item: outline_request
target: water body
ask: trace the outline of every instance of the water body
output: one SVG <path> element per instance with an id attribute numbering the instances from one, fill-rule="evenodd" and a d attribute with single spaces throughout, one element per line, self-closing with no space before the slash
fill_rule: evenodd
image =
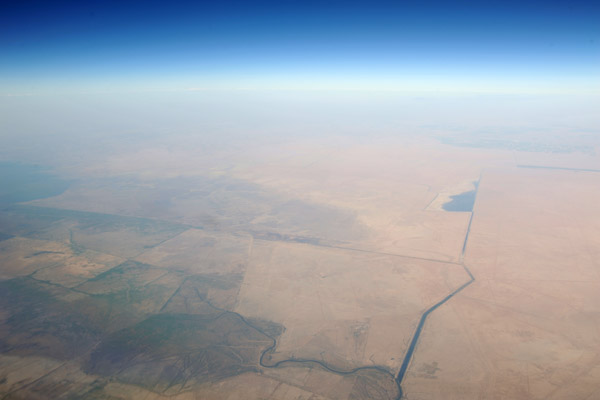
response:
<path id="1" fill-rule="evenodd" d="M 434 305 L 425 311 L 422 315 L 416 330 L 412 338 L 397 376 L 395 378 L 399 391 L 398 400 L 402 399 L 403 393 L 401 384 L 405 376 L 424 326 L 429 315 L 439 307 L 444 304 L 455 295 L 474 282 L 475 278 L 467 267 L 463 265 L 463 267 L 471 279 L 465 283 Z"/>
<path id="2" fill-rule="evenodd" d="M 315 359 L 295 358 L 285 359 L 271 364 L 265 362 L 265 357 L 273 353 L 277 345 L 277 340 L 275 337 L 249 321 L 244 317 L 241 314 L 214 306 L 210 301 L 205 300 L 208 305 L 218 311 L 228 314 L 232 314 L 236 316 L 245 324 L 249 327 L 260 333 L 272 341 L 271 345 L 264 349 L 261 353 L 259 363 L 262 367 L 272 369 L 278 368 L 285 364 L 317 365 L 326 370 L 339 375 L 351 375 L 364 370 L 370 370 L 377 371 L 382 373 L 395 382 L 398 394 L 395 400 L 401 400 L 402 396 L 402 389 L 400 385 L 400 381 L 392 374 L 388 368 L 376 365 L 359 367 L 349 370 L 343 370 L 335 368 L 320 360 Z"/>
<path id="3" fill-rule="evenodd" d="M 52 174 L 41 166 L 16 163 L 0 162 L 0 207 L 4 207 L 11 204 L 15 203 L 56 196 L 64 192 L 68 187 L 70 182 Z"/>
<path id="4" fill-rule="evenodd" d="M 451 200 L 442 205 L 442 207 L 445 211 L 456 212 L 472 212 L 477 192 L 478 185 L 478 181 L 474 182 L 475 189 L 461 193 L 457 195 L 450 196 Z"/>
<path id="5" fill-rule="evenodd" d="M 475 198 L 476 190 L 472 190 L 456 195 L 450 196 L 451 200 L 443 205 L 442 207 L 445 211 L 458 212 L 471 212 L 473 208 Z"/>
<path id="6" fill-rule="evenodd" d="M 558 167 L 548 166 L 526 165 L 517 165 L 518 168 L 540 169 L 559 170 L 571 171 L 582 172 L 600 172 L 600 170 L 598 169 L 572 168 L 568 167 Z"/>
<path id="7" fill-rule="evenodd" d="M 402 388 L 402 382 L 404 378 L 426 321 L 429 315 L 434 311 L 468 286 L 474 282 L 475 278 L 467 267 L 462 265 L 469 276 L 469 280 L 449 294 L 444 298 L 426 310 L 422 315 L 416 330 L 411 340 L 398 374 L 394 376 L 386 367 L 377 365 L 360 367 L 349 370 L 341 370 L 334 368 L 320 360 L 297 358 L 285 359 L 272 364 L 265 363 L 265 357 L 274 352 L 277 345 L 277 340 L 246 320 L 244 317 L 236 313 L 224 310 L 221 311 L 232 313 L 236 315 L 247 325 L 261 333 L 272 341 L 271 345 L 262 351 L 259 362 L 262 367 L 269 368 L 277 368 L 285 364 L 293 363 L 302 364 L 315 364 L 330 372 L 340 375 L 347 375 L 354 374 L 362 370 L 376 370 L 392 378 L 396 385 L 398 393 L 395 400 L 401 400 L 404 396 Z M 209 306 L 216 307 L 209 303 Z"/>

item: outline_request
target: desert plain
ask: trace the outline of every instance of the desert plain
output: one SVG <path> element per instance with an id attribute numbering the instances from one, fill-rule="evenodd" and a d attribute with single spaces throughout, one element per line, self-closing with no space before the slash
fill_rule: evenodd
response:
<path id="1" fill-rule="evenodd" d="M 166 146 L 162 138 L 111 149 L 88 157 L 60 157 L 23 188 L 24 180 L 5 183 L 0 212 L 0 396 L 4 399 L 401 399 L 600 399 L 600 146 L 594 136 L 582 135 L 576 147 L 562 143 L 554 136 L 520 136 L 509 142 L 486 141 L 478 136 L 441 134 L 438 128 L 427 128 L 427 134 L 377 136 L 370 138 L 322 136 L 243 140 L 236 146 L 209 146 L 193 136 L 176 137 Z M 8 175 L 19 169 L 31 167 L 8 163 L 0 165 Z M 50 188 L 34 184 L 50 178 L 63 180 Z"/>

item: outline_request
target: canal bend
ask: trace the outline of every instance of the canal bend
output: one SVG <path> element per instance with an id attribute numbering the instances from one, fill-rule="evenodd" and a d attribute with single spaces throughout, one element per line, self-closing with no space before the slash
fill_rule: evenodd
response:
<path id="1" fill-rule="evenodd" d="M 274 352 L 277 345 L 277 341 L 275 337 L 271 336 L 238 313 L 218 308 L 207 301 L 208 304 L 215 309 L 237 316 L 244 324 L 268 338 L 273 343 L 261 352 L 259 363 L 261 367 L 271 369 L 280 367 L 285 364 L 293 364 L 316 365 L 327 371 L 340 375 L 349 375 L 368 370 L 381 372 L 394 380 L 397 388 L 397 396 L 394 400 L 401 400 L 403 396 L 402 383 L 408 369 L 421 334 L 426 321 L 430 314 L 475 281 L 475 278 L 463 261 L 474 213 L 472 210 L 464 240 L 460 258 L 462 266 L 469 277 L 469 280 L 442 299 L 424 311 L 419 321 L 403 359 L 399 372 L 395 376 L 388 367 L 374 365 L 372 366 L 364 366 L 346 370 L 336 368 L 320 360 L 305 358 L 290 358 L 278 361 L 272 364 L 266 362 L 265 358 Z M 475 196 L 474 203 L 477 195 L 477 190 Z"/>

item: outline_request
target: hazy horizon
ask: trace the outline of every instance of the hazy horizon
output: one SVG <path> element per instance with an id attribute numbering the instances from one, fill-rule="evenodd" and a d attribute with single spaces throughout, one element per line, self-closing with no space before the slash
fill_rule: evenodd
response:
<path id="1" fill-rule="evenodd" d="M 0 397 L 4 399 L 299 400 L 588 400 L 600 397 L 600 41 L 600 4 L 584 1 L 295 1 L 149 2 L 101 1 L 12 1 L 0 11 Z"/>

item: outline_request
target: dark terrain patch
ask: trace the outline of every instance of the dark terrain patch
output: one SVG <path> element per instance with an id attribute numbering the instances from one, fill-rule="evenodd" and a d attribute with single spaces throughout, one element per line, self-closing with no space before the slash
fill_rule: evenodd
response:
<path id="1" fill-rule="evenodd" d="M 115 293 L 146 286 L 169 273 L 165 269 L 129 260 L 121 264 L 90 279 L 77 287 L 77 290 L 92 294 L 102 294 Z"/>
<path id="2" fill-rule="evenodd" d="M 170 313 L 204 314 L 213 312 L 215 308 L 221 309 L 232 310 L 234 306 L 236 297 L 243 280 L 243 274 L 237 274 L 220 275 L 214 274 L 199 274 L 189 276 L 176 292 L 164 306 L 162 311 Z"/>
<path id="3" fill-rule="evenodd" d="M 262 319 L 258 318 L 247 318 L 247 322 L 260 331 L 266 335 L 272 338 L 278 338 L 285 330 L 284 326 L 269 320 Z"/>
<path id="4" fill-rule="evenodd" d="M 398 394 L 398 388 L 395 382 L 382 372 L 374 370 L 362 370 L 357 373 L 352 391 L 348 397 L 349 400 L 389 399 L 396 399 Z"/>
<path id="5" fill-rule="evenodd" d="M 320 239 L 311 237 L 299 236 L 285 234 L 281 234 L 276 232 L 251 232 L 256 239 L 271 241 L 280 241 L 300 243 L 316 245 L 320 245 Z"/>
<path id="6" fill-rule="evenodd" d="M 42 212 L 46 209 L 41 209 L 37 207 L 14 205 L 0 211 L 0 231 L 6 234 L 31 238 L 38 238 L 43 239 L 46 237 L 37 237 L 42 232 L 47 232 L 52 231 L 57 222 L 65 218 L 57 213 L 52 213 Z M 65 240 L 66 237 L 60 238 Z"/>
<path id="7" fill-rule="evenodd" d="M 107 329 L 112 330 L 124 326 L 124 319 L 130 318 L 133 323 L 137 322 L 151 314 L 159 312 L 178 289 L 184 279 L 183 275 L 177 273 L 169 272 L 164 269 L 132 261 L 128 261 L 91 279 L 76 287 L 76 290 L 90 295 L 95 304 L 102 304 L 107 311 L 105 322 Z"/>
<path id="8" fill-rule="evenodd" d="M 107 376 L 117 376 L 120 381 L 142 386 L 161 393 L 174 394 L 199 383 L 216 381 L 250 371 L 257 371 L 256 362 L 262 349 L 269 344 L 270 340 L 246 324 L 236 314 L 225 312 L 216 312 L 210 315 L 168 314 L 154 315 L 130 328 L 114 333 L 101 343 L 91 355 L 85 366 L 86 372 Z"/>
<path id="9" fill-rule="evenodd" d="M 121 216 L 97 213 L 49 208 L 25 205 L 14 205 L 0 212 L 0 231 L 9 234 L 35 239 L 71 242 L 71 246 L 76 254 L 86 249 L 94 250 L 128 258 L 138 254 L 167 240 L 187 230 L 188 226 L 175 223 L 144 218 Z"/>
<path id="10" fill-rule="evenodd" d="M 102 328 L 99 323 L 78 308 L 78 302 L 68 300 L 72 295 L 67 289 L 54 285 L 50 285 L 27 278 L 19 278 L 0 282 L 0 315 L 5 316 L 0 323 L 0 352 L 17 355 L 25 355 L 46 356 L 58 359 L 69 359 L 85 353 L 99 340 Z"/>

